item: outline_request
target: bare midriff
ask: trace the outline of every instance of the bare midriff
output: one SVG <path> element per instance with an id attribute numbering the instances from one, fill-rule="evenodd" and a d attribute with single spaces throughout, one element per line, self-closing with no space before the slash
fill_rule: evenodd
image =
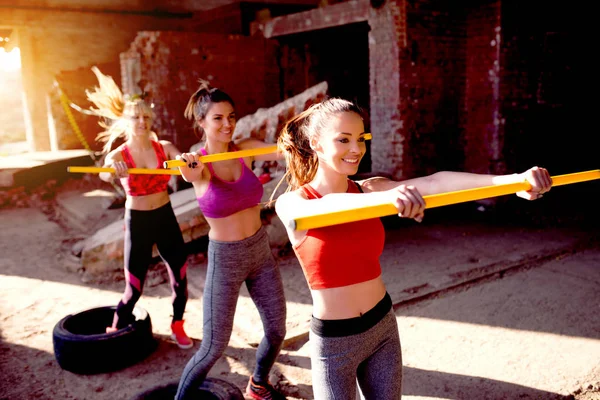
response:
<path id="1" fill-rule="evenodd" d="M 149 195 L 139 196 L 127 196 L 125 207 L 133 210 L 146 211 L 157 209 L 166 204 L 171 200 L 167 191 L 162 192 L 154 193 Z"/>
<path id="2" fill-rule="evenodd" d="M 260 228 L 262 224 L 260 216 L 260 206 L 256 206 L 245 209 L 223 218 L 213 218 L 205 217 L 210 226 L 210 230 L 208 235 L 210 239 L 215 240 L 229 242 L 239 241 L 247 238 L 255 234 Z"/>
<path id="3" fill-rule="evenodd" d="M 351 285 L 341 287 L 315 290 L 311 290 L 313 302 L 313 316 L 319 319 L 332 320 L 345 319 L 359 317 L 371 309 L 384 297 L 386 290 L 383 282 L 381 276 L 371 280 Z"/>

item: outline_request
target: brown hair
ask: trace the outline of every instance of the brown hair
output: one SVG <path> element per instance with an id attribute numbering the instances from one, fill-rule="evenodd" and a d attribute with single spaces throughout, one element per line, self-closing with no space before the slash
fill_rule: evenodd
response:
<path id="1" fill-rule="evenodd" d="M 185 119 L 186 118 L 194 121 L 194 129 L 200 130 L 200 139 L 202 139 L 204 133 L 198 121 L 203 120 L 206 116 L 211 105 L 215 103 L 228 102 L 235 108 L 235 104 L 232 98 L 226 93 L 220 89 L 211 87 L 208 81 L 199 79 L 200 86 L 190 98 L 184 112 Z"/>
<path id="2" fill-rule="evenodd" d="M 330 118 L 335 114 L 347 112 L 353 112 L 363 118 L 364 112 L 360 107 L 349 101 L 338 98 L 331 98 L 310 107 L 287 122 L 281 132 L 278 139 L 278 147 L 284 155 L 287 165 L 287 170 L 284 177 L 287 181 L 289 186 L 287 191 L 292 191 L 311 181 L 314 177 L 318 168 L 319 164 L 316 152 L 310 146 L 310 142 L 313 137 L 317 137 L 322 130 L 326 128 Z"/>

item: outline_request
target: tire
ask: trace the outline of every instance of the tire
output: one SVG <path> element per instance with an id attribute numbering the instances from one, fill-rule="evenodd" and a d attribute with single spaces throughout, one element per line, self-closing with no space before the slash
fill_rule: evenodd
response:
<path id="1" fill-rule="evenodd" d="M 152 334 L 152 326 L 150 317 L 146 310 L 138 306 L 134 306 L 133 315 L 135 320 L 127 326 L 112 333 L 105 333 L 106 327 L 111 325 L 116 307 L 109 306 L 90 309 L 74 314 L 67 315 L 56 324 L 53 331 L 53 344 L 55 358 L 62 369 L 79 374 L 92 374 L 115 371 L 131 365 L 145 358 L 156 349 L 157 343 Z"/>
<path id="2" fill-rule="evenodd" d="M 244 400 L 243 393 L 236 386 L 231 383 L 221 379 L 208 377 L 204 381 L 198 388 L 197 392 L 193 393 L 189 400 Z M 129 400 L 172 400 L 176 394 L 178 386 L 178 382 L 157 386 L 138 394 Z"/>

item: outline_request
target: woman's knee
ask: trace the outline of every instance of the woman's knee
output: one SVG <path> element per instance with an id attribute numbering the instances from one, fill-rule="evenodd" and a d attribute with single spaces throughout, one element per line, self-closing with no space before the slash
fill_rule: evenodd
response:
<path id="1" fill-rule="evenodd" d="M 286 327 L 285 323 L 281 324 L 276 325 L 278 326 L 272 327 L 267 327 L 265 330 L 265 335 L 271 343 L 282 343 L 284 340 L 287 332 L 286 331 Z"/>
<path id="2" fill-rule="evenodd" d="M 199 368 L 201 370 L 212 368 L 212 367 L 219 359 L 225 352 L 228 343 L 224 343 L 208 339 L 201 342 L 201 348 L 197 351 L 193 357 L 194 362 Z"/>
<path id="3" fill-rule="evenodd" d="M 141 298 L 142 292 L 130 284 L 129 283 L 126 287 L 122 297 L 121 304 L 129 306 L 133 309 L 133 308 L 139 299 Z"/>

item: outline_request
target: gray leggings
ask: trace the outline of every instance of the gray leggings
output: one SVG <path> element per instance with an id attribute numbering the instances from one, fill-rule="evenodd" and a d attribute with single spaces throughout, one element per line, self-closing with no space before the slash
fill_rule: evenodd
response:
<path id="1" fill-rule="evenodd" d="M 181 400 L 193 397 L 193 392 L 203 382 L 211 368 L 221 356 L 228 345 L 232 330 L 235 311 L 241 285 L 245 282 L 251 297 L 259 312 L 264 330 L 264 336 L 258 347 L 256 355 L 257 364 L 253 376 L 256 381 L 266 381 L 284 340 L 286 332 L 286 306 L 281 275 L 271 252 L 267 232 L 262 226 L 253 236 L 237 242 L 225 242 L 210 240 L 208 248 L 208 267 L 203 298 L 203 337 L 200 348 L 187 364 L 180 379 L 178 390 L 175 399 Z"/>
<path id="2" fill-rule="evenodd" d="M 397 323 L 394 313 L 391 309 L 376 325 L 364 332 L 348 336 L 328 337 L 318 336 L 312 328 L 309 334 L 311 349 L 311 360 L 314 400 L 354 400 L 356 396 L 356 383 L 358 382 L 363 399 L 384 400 L 401 399 L 402 364 L 401 349 Z"/>

